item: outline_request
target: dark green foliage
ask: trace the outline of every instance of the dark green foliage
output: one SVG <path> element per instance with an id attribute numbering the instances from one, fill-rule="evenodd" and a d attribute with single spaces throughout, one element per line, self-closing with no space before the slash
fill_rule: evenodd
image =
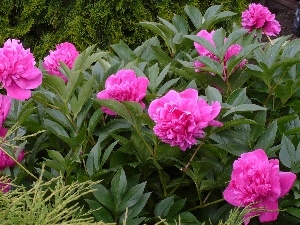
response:
<path id="1" fill-rule="evenodd" d="M 199 0 L 150 0 L 148 1 L 138 0 L 54 0 L 50 1 L 42 0 L 0 0 L 0 43 L 2 44 L 6 39 L 11 38 L 20 39 L 26 48 L 30 47 L 37 58 L 41 58 L 48 54 L 49 50 L 54 48 L 57 43 L 68 41 L 74 43 L 77 48 L 81 51 L 89 46 L 97 43 L 101 49 L 108 49 L 111 44 L 116 43 L 122 40 L 131 47 L 135 47 L 153 35 L 146 29 L 137 25 L 138 22 L 147 21 L 157 21 L 157 16 L 170 20 L 174 14 L 184 15 L 183 9 L 185 5 L 192 5 L 200 8 L 201 11 L 205 11 L 209 6 L 217 4 L 224 4 L 223 10 L 230 10 L 235 12 L 239 12 L 244 9 L 247 2 L 246 0 L 241 1 L 207 0 L 203 1 Z M 237 15 L 236 20 L 240 19 Z"/>

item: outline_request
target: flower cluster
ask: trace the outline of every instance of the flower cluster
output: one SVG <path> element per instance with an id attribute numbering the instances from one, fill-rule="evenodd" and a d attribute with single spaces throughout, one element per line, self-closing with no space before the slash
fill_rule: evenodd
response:
<path id="1" fill-rule="evenodd" d="M 164 96 L 151 102 L 148 110 L 150 118 L 155 121 L 156 124 L 154 128 L 155 133 L 162 141 L 171 145 L 172 146 L 179 146 L 180 149 L 184 151 L 197 143 L 197 138 L 203 138 L 205 133 L 204 129 L 209 126 L 222 126 L 222 123 L 214 120 L 220 112 L 221 106 L 219 102 L 214 102 L 210 105 L 203 99 L 199 98 L 196 90 L 192 89 L 188 89 L 179 93 L 173 90 L 170 91 Z"/>
<path id="2" fill-rule="evenodd" d="M 50 54 L 44 58 L 43 66 L 46 71 L 51 75 L 54 75 L 60 77 L 67 83 L 68 79 L 65 75 L 61 73 L 59 69 L 60 67 L 60 62 L 66 63 L 65 64 L 72 70 L 73 66 L 75 60 L 79 54 L 74 45 L 70 43 L 66 42 L 56 45 L 56 49 L 54 50 L 50 50 Z"/>
<path id="3" fill-rule="evenodd" d="M 229 185 L 224 192 L 224 197 L 226 201 L 235 206 L 241 207 L 250 206 L 253 210 L 245 217 L 245 223 L 248 224 L 250 216 L 259 215 L 259 220 L 262 222 L 276 221 L 278 214 L 278 199 L 287 194 L 292 187 L 296 178 L 296 174 L 289 172 L 283 172 L 279 171 L 279 161 L 276 159 L 269 160 L 263 149 L 258 149 L 254 151 L 242 154 L 238 160 L 234 161 L 233 168 Z"/>
<path id="4" fill-rule="evenodd" d="M 8 39 L 4 44 L 3 48 L 0 48 L 0 81 L 7 92 L 7 95 L 13 98 L 20 100 L 25 100 L 31 97 L 31 89 L 36 88 L 41 85 L 42 81 L 42 74 L 40 70 L 35 66 L 35 60 L 32 54 L 29 49 L 25 50 L 19 40 L 12 39 Z"/>
<path id="5" fill-rule="evenodd" d="M 243 12 L 242 13 L 242 27 L 251 31 L 255 29 L 262 29 L 262 32 L 267 35 L 271 36 L 275 36 L 280 33 L 281 29 L 281 26 L 277 20 L 275 20 L 275 15 L 270 12 L 268 8 L 260 4 L 257 4 L 253 3 L 249 5 L 248 9 Z"/>
<path id="6" fill-rule="evenodd" d="M 230 74 L 228 74 L 227 69 L 227 63 L 230 58 L 239 54 L 242 49 L 242 47 L 238 44 L 234 44 L 229 47 L 226 52 L 224 56 L 224 59 L 222 60 L 212 53 L 210 51 L 200 44 L 196 42 L 194 42 L 194 46 L 200 56 L 205 56 L 210 58 L 218 62 L 222 62 L 223 68 L 223 79 L 226 80 Z M 207 40 L 211 45 L 215 46 L 213 39 L 213 35 L 215 31 L 213 29 L 210 33 L 206 30 L 201 30 L 201 31 L 197 33 L 197 36 L 201 37 Z M 205 65 L 201 62 L 197 60 L 194 63 L 196 73 L 197 72 L 201 72 L 201 68 L 205 67 Z M 246 61 L 244 58 L 237 67 L 241 68 L 245 65 Z M 226 42 L 226 39 L 223 41 Z"/>
<path id="7" fill-rule="evenodd" d="M 140 103 L 143 108 L 146 107 L 142 101 L 146 95 L 147 87 L 150 81 L 145 77 L 138 77 L 133 70 L 127 69 L 123 69 L 112 75 L 105 81 L 105 90 L 101 91 L 97 94 L 97 99 L 110 99 L 120 101 L 131 101 Z M 106 113 L 112 115 L 116 115 L 116 113 L 102 106 L 102 110 Z"/>

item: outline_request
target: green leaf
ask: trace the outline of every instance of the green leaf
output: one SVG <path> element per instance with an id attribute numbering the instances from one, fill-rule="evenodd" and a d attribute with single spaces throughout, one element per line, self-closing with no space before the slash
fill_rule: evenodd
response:
<path id="1" fill-rule="evenodd" d="M 176 36 L 173 37 L 173 42 L 174 44 L 178 44 L 179 45 L 180 43 L 181 45 L 184 39 L 184 35 L 182 33 L 178 33 L 174 35 Z"/>
<path id="2" fill-rule="evenodd" d="M 136 60 L 137 58 L 136 54 L 129 48 L 127 44 L 122 41 L 121 41 L 117 44 L 115 44 L 111 45 L 112 48 L 117 54 L 120 58 L 120 59 L 126 61 L 124 62 L 128 62 Z"/>
<path id="3" fill-rule="evenodd" d="M 215 47 L 218 52 L 219 53 L 215 56 L 218 56 L 220 58 L 225 54 L 225 50 L 223 49 L 224 45 L 225 35 L 226 34 L 224 29 L 223 28 L 219 28 L 221 29 L 218 29 L 214 32 L 213 37 L 213 41 L 215 45 Z"/>
<path id="4" fill-rule="evenodd" d="M 123 101 L 123 103 L 129 112 L 136 117 L 142 114 L 143 113 L 143 109 L 140 103 L 136 102 L 125 101 L 124 103 Z"/>
<path id="5" fill-rule="evenodd" d="M 257 124 L 257 122 L 253 120 L 244 118 L 240 118 L 242 119 L 236 119 L 225 122 L 224 122 L 222 127 L 218 127 L 217 129 L 217 133 L 219 131 L 228 129 L 228 128 L 240 125 L 247 124 Z"/>
<path id="6" fill-rule="evenodd" d="M 287 210 L 286 211 L 290 214 L 300 219 L 300 209 L 298 208 L 294 208 L 290 207 L 292 208 L 287 208 Z"/>
<path id="7" fill-rule="evenodd" d="M 102 112 L 100 109 L 98 110 L 96 110 L 93 114 L 89 120 L 88 127 L 88 135 L 92 135 L 92 132 L 93 134 L 95 128 L 100 120 L 101 120 Z"/>
<path id="8" fill-rule="evenodd" d="M 231 114 L 236 112 L 255 111 L 262 110 L 266 110 L 266 108 L 253 104 L 241 104 L 243 105 L 239 105 L 235 107 L 233 107 L 222 116 L 223 118 Z"/>
<path id="9" fill-rule="evenodd" d="M 157 95 L 163 95 L 170 87 L 178 82 L 180 78 L 174 78 L 176 79 L 172 79 L 164 83 L 164 85 L 158 90 Z"/>
<path id="10" fill-rule="evenodd" d="M 106 124 L 106 125 L 101 128 L 103 129 L 96 130 L 95 135 L 98 135 L 101 140 L 104 140 L 108 135 L 109 137 L 110 133 L 115 132 L 119 130 L 126 130 L 130 129 L 131 126 L 126 120 L 122 119 L 114 119 Z"/>
<path id="11" fill-rule="evenodd" d="M 84 76 L 82 72 L 80 71 L 73 71 L 70 73 L 72 73 L 68 79 L 67 87 L 66 88 L 66 92 L 64 96 L 63 101 L 66 102 L 70 100 L 70 99 L 73 95 L 75 90 L 84 79 Z"/>
<path id="12" fill-rule="evenodd" d="M 117 171 L 117 172 L 114 176 L 111 182 L 111 189 L 114 202 L 115 205 L 118 206 L 120 204 L 123 197 L 125 193 L 127 186 L 127 181 L 125 173 L 123 169 L 121 169 Z"/>
<path id="13" fill-rule="evenodd" d="M 109 210 L 114 213 L 115 207 L 113 199 L 111 192 L 106 189 L 103 185 L 99 184 L 94 184 L 96 185 L 93 185 L 92 189 L 96 189 L 96 190 L 92 192 L 94 196 L 99 203 L 104 206 Z"/>
<path id="14" fill-rule="evenodd" d="M 288 38 L 288 36 L 283 36 L 285 37 L 281 37 L 277 39 L 276 38 L 276 42 L 272 44 L 274 45 L 269 45 L 269 46 L 266 50 L 267 60 L 267 64 L 270 69 L 271 65 L 275 63 L 278 56 L 281 48 L 282 46 Z"/>
<path id="15" fill-rule="evenodd" d="M 209 86 L 205 89 L 205 94 L 207 98 L 207 100 L 209 103 L 216 102 L 222 103 L 222 96 L 219 90 L 213 87 Z"/>
<path id="16" fill-rule="evenodd" d="M 69 138 L 69 135 L 68 134 L 62 126 L 55 122 L 48 119 L 44 119 L 44 125 L 46 128 L 48 130 L 58 136 Z"/>
<path id="17" fill-rule="evenodd" d="M 73 65 L 72 69 L 73 71 L 80 70 L 84 70 L 84 69 L 83 65 L 85 64 L 87 59 L 91 54 L 94 50 L 96 46 L 97 45 L 93 45 L 91 46 L 86 49 L 81 53 L 78 55 Z"/>
<path id="18" fill-rule="evenodd" d="M 230 46 L 234 44 L 247 33 L 248 33 L 248 30 L 244 29 L 238 29 L 240 30 L 236 30 L 229 34 L 224 44 L 224 48 L 225 52 L 227 51 Z"/>
<path id="19" fill-rule="evenodd" d="M 165 218 L 168 214 L 171 207 L 174 203 L 174 196 L 169 196 L 171 197 L 168 197 L 163 200 L 157 204 L 154 210 L 154 214 L 156 217 L 161 216 L 159 217 Z"/>
<path id="20" fill-rule="evenodd" d="M 111 154 L 111 153 L 118 142 L 119 141 L 116 141 L 114 142 L 107 148 L 103 154 L 103 156 L 101 160 L 101 164 L 99 165 L 103 166 L 108 159 Z M 100 141 L 100 136 L 99 139 Z"/>
<path id="21" fill-rule="evenodd" d="M 66 90 L 65 83 L 62 78 L 61 78 L 57 76 L 50 75 L 44 74 L 43 77 L 43 83 L 42 85 L 46 87 L 46 89 L 50 90 L 51 91 L 55 94 L 56 94 L 62 99 L 64 99 L 65 93 L 66 95 Z"/>
<path id="22" fill-rule="evenodd" d="M 247 97 L 246 94 L 246 88 L 241 88 L 236 90 L 235 90 L 231 93 L 226 102 L 228 104 L 232 106 L 236 106 L 241 105 L 244 103 L 245 103 Z"/>
<path id="23" fill-rule="evenodd" d="M 201 27 L 202 23 L 202 15 L 199 9 L 193 6 L 187 5 L 184 8 L 185 13 L 186 13 L 190 19 L 197 30 Z"/>
<path id="24" fill-rule="evenodd" d="M 127 208 L 131 207 L 137 203 L 139 201 L 143 194 L 146 184 L 146 182 L 142 182 L 144 183 L 139 184 L 132 188 L 125 194 L 120 203 L 118 206 L 118 212 L 122 212 Z"/>
<path id="25" fill-rule="evenodd" d="M 94 172 L 94 167 L 97 172 L 100 168 L 99 166 L 100 164 L 101 150 L 100 142 L 100 138 L 98 138 L 98 140 L 95 146 L 93 146 L 93 147 L 88 155 L 88 157 L 86 163 L 86 168 L 89 175 L 92 176 Z"/>
<path id="26" fill-rule="evenodd" d="M 95 76 L 93 76 L 87 81 L 86 81 L 80 90 L 78 96 L 78 100 L 76 104 L 72 105 L 72 110 L 74 114 L 75 119 L 79 113 L 82 109 L 83 106 L 91 96 L 93 92 L 94 88 L 93 89 L 95 82 Z"/>
<path id="27" fill-rule="evenodd" d="M 176 33 L 178 33 L 178 31 L 175 26 L 168 21 L 160 17 L 157 18 L 168 28 L 173 32 Z"/>
<path id="28" fill-rule="evenodd" d="M 129 122 L 131 123 L 133 122 L 130 114 L 126 107 L 121 103 L 118 101 L 114 100 L 100 99 L 96 99 L 96 101 L 100 103 L 102 106 L 107 108 L 111 110 L 125 119 Z"/>
<path id="29" fill-rule="evenodd" d="M 71 131 L 75 131 L 74 125 L 73 125 L 70 121 L 65 115 L 65 114 L 58 110 L 49 108 L 44 108 L 45 112 L 53 119 L 65 128 L 69 129 Z"/>
<path id="30" fill-rule="evenodd" d="M 151 46 L 151 49 L 150 47 L 152 54 L 156 55 L 155 56 L 157 61 L 163 65 L 165 66 L 169 65 L 172 61 L 172 60 L 169 56 L 169 55 L 164 52 L 159 46 Z"/>
<path id="31" fill-rule="evenodd" d="M 181 210 L 182 210 L 185 204 L 186 200 L 187 199 L 181 199 L 177 201 L 176 201 L 171 207 L 169 211 L 168 216 L 172 217 L 179 213 L 180 211 Z"/>
<path id="32" fill-rule="evenodd" d="M 279 158 L 282 164 L 289 168 L 291 168 L 294 163 L 294 161 L 296 157 L 296 153 L 295 148 L 292 142 L 284 135 L 283 135 L 281 143 L 281 148 L 279 154 Z"/>
<path id="33" fill-rule="evenodd" d="M 66 162 L 62 155 L 58 152 L 53 150 L 48 150 L 47 152 L 50 158 L 51 158 L 55 161 L 62 165 L 65 169 L 67 166 Z"/>
<path id="34" fill-rule="evenodd" d="M 85 60 L 82 66 L 81 70 L 85 70 L 89 68 L 92 64 L 96 62 L 104 56 L 105 56 L 109 54 L 109 52 L 104 52 L 103 51 L 94 53 L 93 54 L 88 56 Z"/>
<path id="35" fill-rule="evenodd" d="M 278 127 L 277 122 L 276 120 L 269 124 L 269 125 L 266 130 L 262 133 L 258 139 L 258 140 L 255 146 L 254 145 L 254 149 L 261 148 L 265 150 L 266 151 L 273 145 L 276 137 Z"/>
<path id="36" fill-rule="evenodd" d="M 43 163 L 47 166 L 56 171 L 58 172 L 56 173 L 60 173 L 64 174 L 66 169 L 66 168 L 55 160 L 45 160 Z"/>
<path id="37" fill-rule="evenodd" d="M 196 42 L 204 47 L 209 51 L 215 55 L 219 55 L 217 49 L 208 41 L 204 38 L 196 35 L 185 35 L 185 37 L 195 42 Z"/>
<path id="38" fill-rule="evenodd" d="M 133 206 L 129 208 L 128 212 L 128 216 L 129 218 L 133 218 L 137 216 L 141 213 L 147 202 L 151 194 L 152 193 L 146 193 L 142 195 L 137 203 Z"/>
<path id="39" fill-rule="evenodd" d="M 89 205 L 89 209 L 92 210 L 92 213 L 96 220 L 98 221 L 102 221 L 106 223 L 110 223 L 114 222 L 114 221 L 111 214 L 100 204 L 96 201 L 88 199 L 85 199 L 85 200 L 88 204 Z"/>
<path id="40" fill-rule="evenodd" d="M 197 56 L 199 57 L 195 58 L 207 66 L 201 68 L 202 71 L 206 71 L 211 72 L 220 76 L 221 77 L 223 77 L 223 69 L 221 64 L 213 59 L 209 58 L 211 57 L 203 56 Z"/>
<path id="41" fill-rule="evenodd" d="M 172 21 L 178 32 L 179 32 L 185 35 L 188 34 L 188 29 L 189 29 L 188 25 L 186 21 L 183 17 L 178 15 L 174 15 L 174 18 L 173 16 Z"/>
<path id="42" fill-rule="evenodd" d="M 164 67 L 164 68 L 160 73 L 155 82 L 155 88 L 159 86 L 167 74 L 170 68 L 170 64 L 168 64 L 168 65 Z"/>
<path id="43" fill-rule="evenodd" d="M 203 26 L 204 29 L 208 29 L 212 24 L 216 18 L 217 15 L 220 11 L 222 7 L 221 5 L 214 5 L 210 7 L 206 10 L 206 11 L 203 17 L 204 17 L 204 21 Z"/>

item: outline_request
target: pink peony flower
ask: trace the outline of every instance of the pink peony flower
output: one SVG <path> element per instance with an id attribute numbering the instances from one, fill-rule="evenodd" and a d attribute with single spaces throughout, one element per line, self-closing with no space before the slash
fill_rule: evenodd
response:
<path id="1" fill-rule="evenodd" d="M 0 48 L 0 82 L 2 82 L 2 86 L 6 89 L 7 95 L 13 98 L 20 100 L 25 100 L 31 97 L 31 89 L 36 88 L 41 85 L 42 81 L 42 74 L 40 70 L 35 66 L 35 61 L 33 56 L 29 49 L 25 50 L 19 40 L 12 39 L 8 39 L 4 44 L 3 48 Z"/>
<path id="2" fill-rule="evenodd" d="M 1 177 L 0 180 L 0 190 L 3 194 L 4 193 L 8 192 L 11 188 L 11 183 L 10 179 Z"/>
<path id="3" fill-rule="evenodd" d="M 164 96 L 151 102 L 148 110 L 150 118 L 155 121 L 154 133 L 164 142 L 169 144 L 172 146 L 179 146 L 180 149 L 184 151 L 197 143 L 197 138 L 203 138 L 205 133 L 204 129 L 209 126 L 222 126 L 222 123 L 214 120 L 218 115 L 221 109 L 221 106 L 219 102 L 214 102 L 210 105 L 204 100 L 198 97 L 197 91 L 193 89 L 188 89 L 179 93 L 173 90 L 170 91 Z"/>
<path id="4" fill-rule="evenodd" d="M 263 149 L 258 149 L 254 151 L 242 154 L 240 158 L 234 161 L 233 168 L 229 185 L 225 190 L 223 194 L 226 201 L 235 206 L 242 207 L 249 206 L 253 211 L 245 217 L 245 224 L 248 224 L 250 216 L 259 215 L 260 222 L 265 222 L 276 221 L 278 214 L 278 199 L 287 194 L 292 187 L 296 178 L 296 174 L 289 172 L 283 172 L 279 171 L 279 161 L 276 159 L 271 159 L 269 160 Z M 257 208 L 264 208 L 258 212 Z"/>
<path id="5" fill-rule="evenodd" d="M 97 94 L 97 99 L 111 99 L 121 101 L 131 101 L 140 103 L 143 108 L 146 107 L 142 101 L 146 95 L 147 87 L 150 81 L 145 77 L 138 77 L 133 70 L 123 69 L 112 75 L 106 80 L 105 85 L 105 89 Z M 112 115 L 116 115 L 116 113 L 102 106 L 102 110 L 106 113 Z"/>
<path id="6" fill-rule="evenodd" d="M 79 54 L 74 45 L 70 43 L 66 42 L 56 45 L 56 50 L 50 50 L 50 54 L 44 58 L 43 66 L 47 72 L 51 75 L 55 75 L 61 77 L 66 83 L 69 79 L 59 71 L 60 66 L 60 62 L 66 63 L 65 64 L 72 70 L 73 66 L 75 60 Z"/>
<path id="7" fill-rule="evenodd" d="M 226 80 L 230 74 L 228 74 L 227 69 L 227 63 L 230 58 L 236 55 L 238 55 L 242 48 L 239 44 L 234 44 L 229 47 L 226 52 L 223 61 L 223 79 Z M 208 57 L 220 63 L 222 60 L 220 59 L 203 46 L 196 42 L 194 42 L 194 45 L 199 55 Z M 213 41 L 213 35 L 215 31 L 213 29 L 210 33 L 206 30 L 202 30 L 196 34 L 199 36 L 205 39 L 209 42 L 214 46 L 216 46 L 215 45 Z M 201 68 L 205 67 L 205 64 L 196 60 L 194 63 L 195 68 L 195 72 L 201 72 Z M 236 67 L 238 67 L 242 68 L 245 64 L 246 63 L 246 59 L 245 59 Z M 210 73 L 214 76 L 216 74 Z M 223 41 L 226 42 L 226 39 Z"/>
<path id="8" fill-rule="evenodd" d="M 3 95 L 0 94 L 0 126 L 1 128 L 6 119 L 10 110 L 11 102 L 11 98 L 7 96 Z M 1 130 L 0 132 L 1 134 Z"/>
<path id="9" fill-rule="evenodd" d="M 261 28 L 263 33 L 270 36 L 275 36 L 280 33 L 281 29 L 281 26 L 277 20 L 275 20 L 275 15 L 270 12 L 268 8 L 260 4 L 251 3 L 248 8 L 248 9 L 243 12 L 242 13 L 242 27 L 251 31 L 255 29 L 257 29 Z"/>
<path id="10" fill-rule="evenodd" d="M 2 170 L 8 167 L 12 167 L 16 165 L 16 162 L 1 149 L 3 147 L 0 147 L 0 170 Z M 18 162 L 21 162 L 24 158 L 25 154 L 23 149 L 19 152 L 18 156 L 15 156 Z M 0 137 L 4 138 L 7 132 L 7 129 L 2 127 L 1 129 L 0 127 Z"/>

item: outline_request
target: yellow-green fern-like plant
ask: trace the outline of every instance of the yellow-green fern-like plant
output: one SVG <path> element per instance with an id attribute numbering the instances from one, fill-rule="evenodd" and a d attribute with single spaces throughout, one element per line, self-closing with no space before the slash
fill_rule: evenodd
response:
<path id="1" fill-rule="evenodd" d="M 95 223 L 90 211 L 86 213 L 83 212 L 83 208 L 79 205 L 78 200 L 82 197 L 94 191 L 91 187 L 96 183 L 91 181 L 81 182 L 74 182 L 70 185 L 66 185 L 61 175 L 48 181 L 42 181 L 42 174 L 39 179 L 35 183 L 29 190 L 22 186 L 16 186 L 6 193 L 0 193 L 0 225 L 15 225 L 19 224 L 26 225 L 64 225 L 68 224 L 85 225 L 91 224 L 98 225 L 108 225 L 107 223 L 99 222 Z"/>

